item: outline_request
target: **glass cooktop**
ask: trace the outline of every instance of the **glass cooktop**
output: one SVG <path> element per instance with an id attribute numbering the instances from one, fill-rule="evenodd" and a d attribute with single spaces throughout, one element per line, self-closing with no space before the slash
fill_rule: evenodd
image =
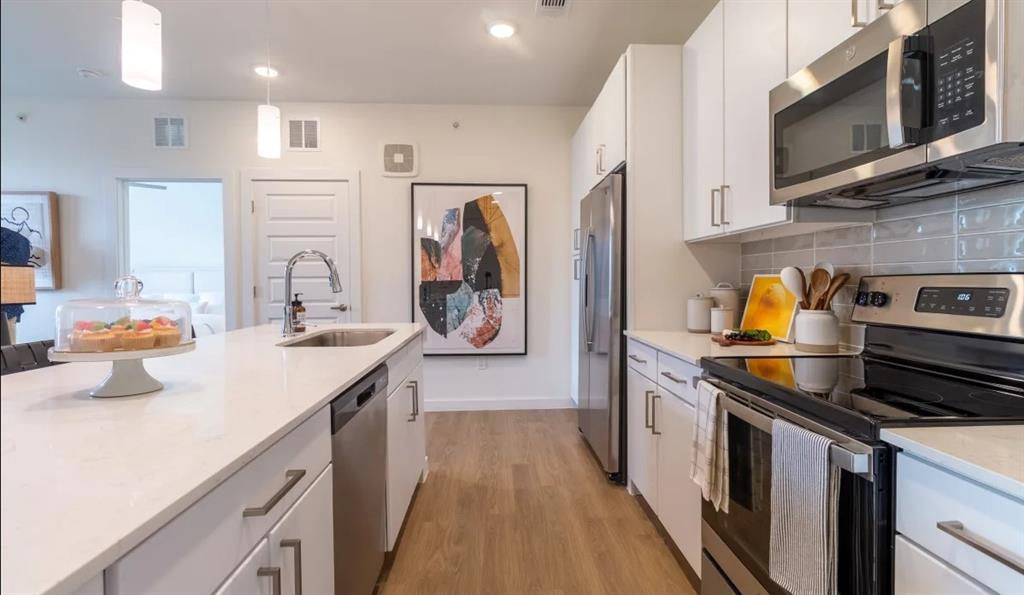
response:
<path id="1" fill-rule="evenodd" d="M 881 426 L 957 423 L 1024 422 L 1024 387 L 1008 382 L 994 386 L 951 374 L 858 356 L 821 357 L 745 358 L 720 357 L 702 359 L 702 366 L 712 375 L 741 388 L 782 401 L 792 407 L 813 415 L 828 424 L 869 437 L 876 437 Z"/>

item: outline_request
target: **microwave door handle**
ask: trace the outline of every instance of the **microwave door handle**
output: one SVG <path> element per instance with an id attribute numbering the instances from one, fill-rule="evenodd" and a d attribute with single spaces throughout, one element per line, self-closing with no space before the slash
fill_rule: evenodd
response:
<path id="1" fill-rule="evenodd" d="M 918 144 L 922 140 L 919 132 L 928 125 L 925 102 L 928 84 L 926 79 L 928 38 L 920 36 L 901 36 L 889 43 L 887 57 L 885 105 L 887 134 L 890 149 L 899 149 Z"/>
<path id="2" fill-rule="evenodd" d="M 888 47 L 886 77 L 886 119 L 889 147 L 893 149 L 899 149 L 907 146 L 904 130 L 902 112 L 902 74 L 903 56 L 906 37 L 901 35 L 892 41 Z"/>

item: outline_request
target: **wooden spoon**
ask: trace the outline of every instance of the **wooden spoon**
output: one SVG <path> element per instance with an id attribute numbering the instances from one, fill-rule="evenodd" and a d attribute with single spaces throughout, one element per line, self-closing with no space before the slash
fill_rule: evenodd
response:
<path id="1" fill-rule="evenodd" d="M 809 301 L 811 308 L 815 310 L 820 309 L 819 305 L 819 301 L 823 298 L 829 287 L 831 282 L 831 277 L 827 271 L 823 269 L 816 269 L 812 272 L 810 285 L 811 291 L 811 296 Z"/>
<path id="2" fill-rule="evenodd" d="M 791 294 L 799 300 L 801 308 L 806 309 L 810 306 L 806 302 L 806 283 L 802 273 L 798 268 L 792 267 L 785 267 L 780 272 L 781 279 L 784 286 Z"/>
<path id="3" fill-rule="evenodd" d="M 824 296 L 820 309 L 826 310 L 830 309 L 831 303 L 835 295 L 847 282 L 850 278 L 849 273 L 841 273 L 832 279 Z"/>

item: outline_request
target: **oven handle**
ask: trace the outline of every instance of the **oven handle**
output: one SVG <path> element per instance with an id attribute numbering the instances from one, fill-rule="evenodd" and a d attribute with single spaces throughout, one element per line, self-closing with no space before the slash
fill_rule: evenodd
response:
<path id="1" fill-rule="evenodd" d="M 764 399 L 716 378 L 703 378 L 725 392 L 726 396 L 721 401 L 724 410 L 768 434 L 772 435 L 772 419 L 778 417 L 836 441 L 830 448 L 830 461 L 841 469 L 851 472 L 870 481 L 874 481 L 873 468 L 873 449 L 869 446 L 829 429 L 798 414 L 775 405 Z M 764 414 L 757 409 L 762 409 L 773 415 Z"/>

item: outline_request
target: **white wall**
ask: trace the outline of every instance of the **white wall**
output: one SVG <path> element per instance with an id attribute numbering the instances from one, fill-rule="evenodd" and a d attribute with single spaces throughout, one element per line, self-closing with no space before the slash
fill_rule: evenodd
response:
<path id="1" fill-rule="evenodd" d="M 410 318 L 409 206 L 410 182 L 523 182 L 529 184 L 529 356 L 487 358 L 487 369 L 478 369 L 478 358 L 429 358 L 425 369 L 428 398 L 434 408 L 553 406 L 569 404 L 568 290 L 572 271 L 562 249 L 569 225 L 569 140 L 583 114 L 583 109 L 548 107 L 316 104 L 282 104 L 283 115 L 316 116 L 322 118 L 322 152 L 285 152 L 281 161 L 264 161 L 255 155 L 256 102 L 195 102 L 148 100 L 53 100 L 7 97 L 0 102 L 0 184 L 4 190 L 51 190 L 60 194 L 61 228 L 65 290 L 40 295 L 38 306 L 28 307 L 18 340 L 48 337 L 54 305 L 75 297 L 107 295 L 116 269 L 113 177 L 128 170 L 167 171 L 179 175 L 208 176 L 210 171 L 222 171 L 237 177 L 239 170 L 253 168 L 347 168 L 361 171 L 363 255 L 363 313 L 366 321 L 404 321 Z M 418 178 L 383 178 L 379 172 L 378 145 L 379 141 L 417 141 L 422 159 Z M 186 150 L 152 150 L 151 116 L 158 114 L 180 114 L 189 118 L 190 148 Z M 15 118 L 22 113 L 28 116 L 24 123 Z"/>

